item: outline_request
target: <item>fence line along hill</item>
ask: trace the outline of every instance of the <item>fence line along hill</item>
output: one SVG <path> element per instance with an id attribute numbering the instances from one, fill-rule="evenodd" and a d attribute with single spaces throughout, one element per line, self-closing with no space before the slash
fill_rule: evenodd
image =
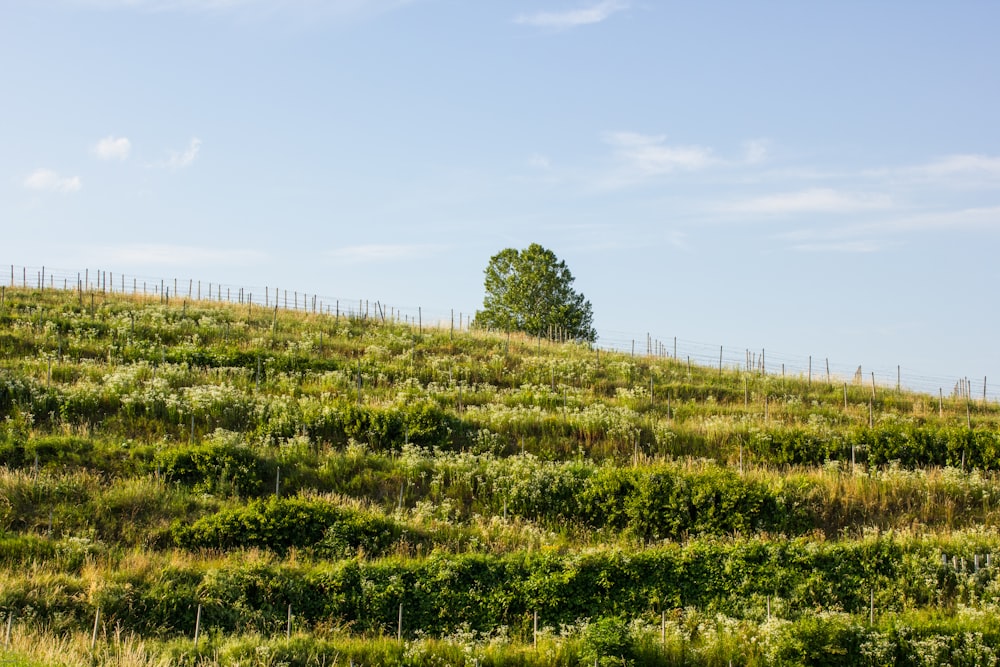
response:
<path id="1" fill-rule="evenodd" d="M 421 333 L 424 328 L 446 328 L 452 332 L 472 329 L 475 313 L 461 310 L 392 305 L 379 300 L 340 297 L 265 285 L 247 286 L 187 278 L 168 278 L 132 275 L 99 269 L 78 271 L 40 267 L 19 266 L 10 264 L 8 285 L 0 285 L 0 293 L 7 287 L 75 291 L 82 301 L 84 295 L 109 294 L 129 295 L 166 304 L 199 301 L 234 304 L 276 310 L 393 321 L 416 326 Z M 989 383 L 987 377 L 978 378 L 928 375 L 899 365 L 870 367 L 814 355 L 791 354 L 771 349 L 709 343 L 672 336 L 663 337 L 646 332 L 602 331 L 598 347 L 609 352 L 627 352 L 632 357 L 640 356 L 668 358 L 698 365 L 757 372 L 782 377 L 790 376 L 830 384 L 847 383 L 930 393 L 962 399 L 1000 402 L 1000 385 Z M 551 327 L 545 338 L 552 341 L 565 341 L 565 333 Z"/>

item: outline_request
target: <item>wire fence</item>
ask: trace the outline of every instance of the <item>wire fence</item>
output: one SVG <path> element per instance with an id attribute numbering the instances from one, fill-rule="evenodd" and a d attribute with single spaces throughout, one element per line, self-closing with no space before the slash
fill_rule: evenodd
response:
<path id="1" fill-rule="evenodd" d="M 0 283 L 20 288 L 73 290 L 81 293 L 122 294 L 172 303 L 177 300 L 202 301 L 255 306 L 286 311 L 348 317 L 398 321 L 430 327 L 453 327 L 459 331 L 471 330 L 474 313 L 454 310 L 428 310 L 421 307 L 396 307 L 379 300 L 340 297 L 265 285 L 248 286 L 186 278 L 166 278 L 88 269 L 77 271 L 39 267 L 9 265 L 9 276 Z"/>
<path id="2" fill-rule="evenodd" d="M 134 275 L 97 269 L 74 271 L 38 266 L 21 266 L 10 264 L 8 279 L 0 282 L 11 287 L 72 290 L 82 293 L 121 294 L 169 303 L 177 299 L 237 304 L 289 311 L 353 318 L 368 318 L 405 323 L 424 328 L 449 328 L 458 333 L 472 330 L 475 313 L 462 310 L 389 305 L 380 300 L 339 297 L 266 285 L 246 286 L 188 278 L 181 279 Z M 863 367 L 832 360 L 828 357 L 791 354 L 764 348 L 754 349 L 622 331 L 603 331 L 599 338 L 599 349 L 643 357 L 667 358 L 704 367 L 755 372 L 763 375 L 797 377 L 812 382 L 832 384 L 867 384 L 884 389 L 911 390 L 931 395 L 985 402 L 1000 402 L 1000 384 L 989 384 L 988 378 L 950 377 L 921 374 L 901 367 Z"/>

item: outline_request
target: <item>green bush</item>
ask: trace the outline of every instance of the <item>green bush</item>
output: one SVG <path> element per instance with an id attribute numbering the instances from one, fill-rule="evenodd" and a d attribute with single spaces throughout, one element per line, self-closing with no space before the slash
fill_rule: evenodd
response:
<path id="1" fill-rule="evenodd" d="M 240 495 L 257 495 L 265 489 L 269 481 L 276 478 L 276 466 L 245 445 L 229 442 L 211 442 L 203 444 L 172 448 L 159 452 L 155 458 L 155 465 L 166 481 L 188 485 L 199 491 L 213 491 L 230 488 Z"/>
<path id="2" fill-rule="evenodd" d="M 593 664 L 625 667 L 634 664 L 634 643 L 626 620 L 618 616 L 608 616 L 596 620 L 588 624 L 583 633 L 583 657 L 588 665 Z"/>
<path id="3" fill-rule="evenodd" d="M 188 549 L 207 548 L 222 549 L 245 548 L 263 548 L 282 554 L 294 547 L 313 547 L 318 556 L 338 558 L 355 553 L 360 549 L 372 554 L 382 553 L 399 538 L 400 530 L 393 522 L 342 509 L 328 502 L 298 498 L 282 499 L 270 498 L 266 500 L 257 499 L 242 507 L 225 509 L 199 519 L 191 524 L 175 523 L 171 530 L 177 545 Z"/>

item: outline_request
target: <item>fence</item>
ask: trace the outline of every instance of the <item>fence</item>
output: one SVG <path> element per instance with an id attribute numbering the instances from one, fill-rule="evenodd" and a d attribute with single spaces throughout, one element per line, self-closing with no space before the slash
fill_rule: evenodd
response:
<path id="1" fill-rule="evenodd" d="M 306 313 L 396 321 L 416 325 L 442 328 L 450 326 L 458 331 L 469 331 L 475 313 L 460 311 L 426 311 L 420 307 L 395 307 L 380 301 L 361 298 L 342 298 L 271 286 L 243 286 L 188 278 L 182 279 L 131 275 L 102 270 L 71 271 L 41 267 L 18 266 L 11 264 L 9 281 L 1 281 L 12 287 L 71 290 L 84 294 L 120 294 L 171 303 L 177 300 L 202 301 L 244 305 Z"/>
<path id="2" fill-rule="evenodd" d="M 473 328 L 474 312 L 423 308 L 419 306 L 391 306 L 379 300 L 338 297 L 271 286 L 243 286 L 188 278 L 184 279 L 129 275 L 102 270 L 71 271 L 11 264 L 8 286 L 13 287 L 72 290 L 82 293 L 124 294 L 169 303 L 176 299 L 218 302 L 324 315 L 367 318 L 411 324 L 420 328 L 449 328 L 453 331 L 468 332 Z M 712 344 L 673 337 L 663 338 L 647 333 L 638 335 L 630 332 L 605 331 L 598 346 L 601 350 L 624 353 L 634 356 L 668 358 L 704 367 L 755 372 L 763 375 L 797 377 L 812 382 L 840 385 L 845 382 L 899 390 L 905 389 L 970 401 L 1000 402 L 1000 385 L 987 383 L 988 378 L 948 377 L 918 374 L 901 368 L 866 367 L 830 361 L 829 357 L 792 355 L 778 351 Z"/>

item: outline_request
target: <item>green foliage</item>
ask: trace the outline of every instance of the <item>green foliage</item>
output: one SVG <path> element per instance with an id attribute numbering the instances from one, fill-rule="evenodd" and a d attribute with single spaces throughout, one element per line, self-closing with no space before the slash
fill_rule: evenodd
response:
<path id="1" fill-rule="evenodd" d="M 457 419 L 440 408 L 436 403 L 426 400 L 418 400 L 386 408 L 379 408 L 358 405 L 354 402 L 342 401 L 316 409 L 314 413 L 302 415 L 279 435 L 286 437 L 292 436 L 300 424 L 313 440 L 344 444 L 351 440 L 365 442 L 379 450 L 398 449 L 405 441 L 428 447 L 451 447 L 451 434 L 461 428 Z"/>
<path id="2" fill-rule="evenodd" d="M 255 500 L 244 506 L 226 509 L 199 519 L 192 524 L 175 523 L 172 528 L 174 539 L 179 546 L 190 549 L 207 548 L 226 550 L 237 548 L 264 548 L 283 554 L 293 547 L 313 547 L 318 556 L 338 558 L 356 553 L 359 549 L 370 554 L 383 553 L 398 537 L 400 532 L 397 526 L 389 521 L 355 512 L 346 511 L 328 502 L 298 498 L 278 499 L 273 497 L 266 500 Z"/>
<path id="3" fill-rule="evenodd" d="M 895 463 L 911 468 L 926 466 L 948 466 L 1000 470 L 1000 432 L 991 427 L 970 429 L 964 426 L 913 423 L 907 421 L 887 420 L 872 427 L 854 427 L 837 431 L 804 427 L 786 427 L 752 431 L 748 440 L 749 451 L 759 460 L 770 463 L 803 465 L 818 464 L 831 460 L 852 461 L 879 466 Z"/>
<path id="4" fill-rule="evenodd" d="M 210 442 L 193 446 L 173 448 L 156 453 L 155 466 L 166 481 L 193 486 L 194 490 L 207 491 L 230 489 L 239 494 L 256 495 L 265 488 L 266 480 L 275 479 L 276 466 L 247 447 L 236 442 Z"/>
<path id="5" fill-rule="evenodd" d="M 492 257 L 485 271 L 485 295 L 483 309 L 477 314 L 476 322 L 478 326 L 499 331 L 519 331 L 540 337 L 559 332 L 568 339 L 594 342 L 597 336 L 592 324 L 591 303 L 572 289 L 573 277 L 565 263 L 557 258 L 553 252 L 537 244 L 533 244 L 521 251 L 508 247 Z"/>
<path id="6" fill-rule="evenodd" d="M 518 636 L 529 638 L 535 611 L 544 627 L 574 624 L 583 619 L 617 618 L 597 626 L 591 644 L 624 647 L 623 622 L 660 609 L 697 609 L 738 618 L 763 619 L 766 597 L 785 620 L 809 619 L 821 611 L 865 618 L 873 589 L 879 615 L 901 613 L 918 600 L 937 600 L 940 605 L 999 602 L 996 571 L 952 572 L 960 584 L 949 591 L 938 586 L 941 549 L 904 540 L 875 539 L 849 543 L 817 543 L 800 539 L 787 542 L 744 540 L 732 542 L 700 541 L 637 551 L 596 551 L 588 554 L 516 553 L 505 556 L 436 554 L 426 559 L 345 560 L 335 564 L 286 562 L 278 564 L 238 555 L 207 565 L 119 570 L 100 586 L 94 601 L 127 630 L 166 636 L 192 628 L 195 607 L 202 602 L 205 626 L 226 629 L 279 627 L 291 603 L 302 629 L 331 624 L 369 633 L 395 633 L 399 604 L 403 604 L 406 635 L 447 636 L 463 630 L 488 633 L 505 626 Z M 79 593 L 87 587 L 86 576 L 35 572 L 9 581 L 0 593 L 0 609 L 24 609 L 29 604 L 40 622 L 67 624 L 86 621 L 86 605 Z M 802 644 L 795 655 L 817 655 L 828 644 L 844 645 L 847 640 L 829 623 L 812 630 L 800 624 L 811 645 L 798 638 L 787 646 Z M 294 533 L 290 526 L 266 527 L 259 520 L 237 525 L 220 521 L 232 534 L 271 531 L 272 542 Z"/>
<path id="7" fill-rule="evenodd" d="M 290 313 L 206 303 L 155 303 L 95 293 L 93 309 L 73 292 L 10 290 L 0 316 L 0 622 L 13 611 L 15 651 L 45 665 L 22 635 L 84 647 L 80 664 L 114 664 L 110 627 L 136 633 L 149 659 L 179 664 L 390 664 L 571 665 L 610 664 L 995 664 L 999 639 L 993 620 L 1000 597 L 997 573 L 1000 449 L 1000 411 L 995 404 L 788 378 L 559 344 L 555 340 L 589 338 L 561 323 L 550 342 L 502 333 L 413 327 L 385 318 Z M 88 650 L 96 608 L 109 629 L 105 649 Z M 533 245 L 556 278 L 572 279 L 551 253 Z M 200 604 L 203 640 L 195 651 L 190 638 Z M 403 642 L 394 641 L 400 603 L 404 608 Z M 289 605 L 295 610 L 292 638 L 284 639 Z M 538 650 L 533 647 L 532 617 L 539 613 Z M 550 322 L 537 324 L 532 334 L 547 336 Z M 876 619 L 867 620 L 873 594 Z"/>
<path id="8" fill-rule="evenodd" d="M 634 664 L 634 652 L 633 641 L 628 624 L 622 617 L 610 616 L 601 618 L 587 625 L 584 633 L 584 649 L 582 653 L 587 664 L 626 666 Z"/>
<path id="9" fill-rule="evenodd" d="M 21 535 L 5 535 L 0 532 L 0 562 L 9 567 L 14 566 L 22 566 L 31 562 L 52 559 L 56 552 L 55 545 L 50 541 L 37 536 Z"/>

